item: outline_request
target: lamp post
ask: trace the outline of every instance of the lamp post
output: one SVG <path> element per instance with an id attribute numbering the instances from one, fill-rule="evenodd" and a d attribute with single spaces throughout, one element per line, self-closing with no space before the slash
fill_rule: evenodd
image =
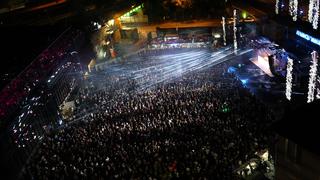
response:
<path id="1" fill-rule="evenodd" d="M 237 22 L 237 10 L 234 10 L 233 15 L 234 15 L 233 19 L 234 19 L 233 25 L 234 35 L 234 51 L 236 52 L 238 48 L 237 37 L 237 26 L 236 28 Z"/>
<path id="2" fill-rule="evenodd" d="M 226 46 L 226 34 L 225 21 L 225 17 L 222 17 L 222 24 L 223 32 L 223 36 L 224 46 Z"/>

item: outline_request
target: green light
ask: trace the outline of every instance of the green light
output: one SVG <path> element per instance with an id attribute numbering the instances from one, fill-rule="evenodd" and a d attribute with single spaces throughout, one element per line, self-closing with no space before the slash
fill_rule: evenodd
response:
<path id="1" fill-rule="evenodd" d="M 248 15 L 247 16 L 247 12 L 243 11 L 242 14 L 242 18 L 245 19 L 246 19 Z"/>
<path id="2" fill-rule="evenodd" d="M 143 5 L 144 4 L 141 5 L 136 7 L 132 9 L 128 12 L 121 16 L 120 18 L 123 17 L 129 17 L 130 16 L 134 13 L 142 9 Z"/>
<path id="3" fill-rule="evenodd" d="M 229 107 L 227 103 L 224 103 L 221 108 L 221 110 L 223 113 L 227 113 L 230 112 L 231 109 Z"/>

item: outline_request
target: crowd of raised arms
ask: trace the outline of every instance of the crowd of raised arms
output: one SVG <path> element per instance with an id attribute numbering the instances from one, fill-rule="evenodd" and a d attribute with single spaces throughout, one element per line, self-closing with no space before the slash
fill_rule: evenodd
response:
<path id="1" fill-rule="evenodd" d="M 76 100 L 75 118 L 77 122 L 70 124 L 66 127 L 47 135 L 43 140 L 38 150 L 26 167 L 26 177 L 40 179 L 161 179 L 236 179 L 234 170 L 242 164 L 252 158 L 255 152 L 268 147 L 271 136 L 265 128 L 272 118 L 268 108 L 253 96 L 234 75 L 226 73 L 226 62 L 212 67 L 188 72 L 166 81 L 155 83 L 152 87 L 140 88 L 141 83 L 132 77 L 114 73 L 104 73 L 105 83 L 97 85 L 94 79 L 91 79 L 93 85 L 85 85 L 81 88 Z M 141 69 L 148 65 L 148 60 L 153 57 L 152 53 L 136 55 L 142 60 L 134 64 L 137 69 Z M 151 68 L 143 72 L 149 77 L 143 76 L 144 81 L 151 81 L 158 76 L 148 75 L 156 70 Z"/>

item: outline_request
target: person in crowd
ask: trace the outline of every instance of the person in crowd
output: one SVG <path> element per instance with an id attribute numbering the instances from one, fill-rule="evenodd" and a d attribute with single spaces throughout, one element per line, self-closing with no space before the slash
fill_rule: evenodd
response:
<path id="1" fill-rule="evenodd" d="M 41 143 L 40 147 L 26 167 L 26 176 L 38 179 L 178 179 L 236 179 L 234 170 L 253 156 L 256 151 L 266 148 L 271 137 L 265 127 L 273 119 L 267 107 L 260 102 L 236 79 L 234 75 L 225 73 L 226 64 L 221 64 L 210 68 L 189 72 L 164 82 L 165 72 L 159 68 L 151 68 L 154 62 L 148 60 L 165 51 L 158 51 L 146 51 L 136 55 L 138 60 L 128 65 L 140 72 L 139 76 L 131 73 L 104 72 L 102 83 L 92 79 L 93 86 L 85 86 L 80 89 L 76 101 L 76 109 L 73 118 L 75 122 L 57 131 L 47 134 Z M 149 82 L 158 82 L 151 86 Z"/>

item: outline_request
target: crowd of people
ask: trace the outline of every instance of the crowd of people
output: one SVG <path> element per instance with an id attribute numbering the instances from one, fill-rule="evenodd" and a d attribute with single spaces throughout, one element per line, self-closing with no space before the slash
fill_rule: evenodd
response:
<path id="1" fill-rule="evenodd" d="M 256 151 L 267 148 L 272 137 L 266 128 L 273 117 L 268 108 L 258 100 L 231 74 L 226 73 L 226 64 L 223 63 L 212 67 L 184 73 L 167 81 L 162 81 L 144 89 L 139 88 L 140 84 L 136 82 L 134 78 L 113 72 L 103 72 L 103 75 L 96 74 L 99 78 L 103 77 L 104 83 L 98 82 L 93 78 L 84 84 L 75 100 L 76 108 L 73 122 L 56 131 L 49 133 L 42 141 L 38 151 L 33 156 L 25 169 L 25 176 L 29 178 L 44 179 L 172 179 L 176 178 L 215 179 L 237 179 L 234 170 L 252 157 Z M 154 57 L 145 58 L 146 54 L 140 54 L 141 60 L 134 65 L 139 69 L 151 64 L 147 60 Z M 129 59 L 125 63 L 131 63 Z M 148 81 L 153 81 L 149 77 Z"/>
<path id="2" fill-rule="evenodd" d="M 13 80 L 12 80 L 10 84 L 1 91 L 0 98 L 1 103 L 0 106 L 0 117 L 4 117 L 8 115 L 10 108 L 12 108 L 20 103 L 21 99 L 26 97 L 43 79 L 48 77 L 50 73 L 66 59 L 66 57 L 74 47 L 74 44 L 78 39 L 81 35 L 81 31 L 77 30 L 68 30 L 58 38 L 60 40 L 54 42 L 37 57 L 30 65 Z"/>

